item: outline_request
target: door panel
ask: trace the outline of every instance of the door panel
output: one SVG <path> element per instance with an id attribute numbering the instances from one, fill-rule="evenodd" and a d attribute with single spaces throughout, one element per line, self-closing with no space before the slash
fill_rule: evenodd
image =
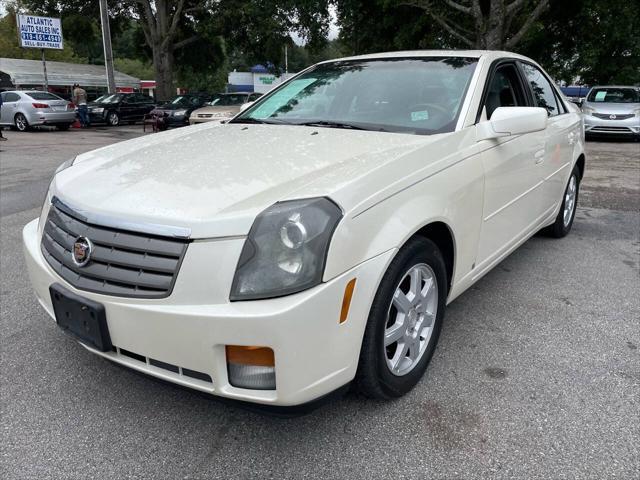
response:
<path id="1" fill-rule="evenodd" d="M 498 141 L 496 146 L 482 153 L 482 160 L 485 173 L 485 191 L 483 211 L 483 223 L 477 258 L 478 267 L 485 262 L 489 262 L 516 241 L 537 221 L 544 211 L 542 199 L 543 193 L 543 177 L 540 161 L 544 156 L 545 132 L 535 132 L 528 134 L 509 138 Z"/>
<path id="2" fill-rule="evenodd" d="M 482 227 L 477 257 L 477 269 L 487 265 L 516 242 L 533 227 L 544 212 L 543 190 L 544 174 L 542 167 L 544 163 L 546 132 L 542 131 L 485 141 L 488 145 L 481 155 L 485 176 L 485 191 L 484 195 Z M 483 121 L 487 119 L 497 107 L 530 106 L 530 99 L 526 92 L 524 81 L 515 63 L 509 62 L 498 67 L 492 75 L 483 104 Z"/>
<path id="3" fill-rule="evenodd" d="M 541 165 L 544 177 L 543 196 L 543 203 L 546 210 L 559 205 L 569 174 L 569 168 L 572 162 L 573 146 L 579 135 L 579 119 L 576 114 L 569 113 L 559 99 L 551 82 L 547 77 L 537 66 L 521 61 L 519 64 L 530 88 L 533 102 L 537 106 L 547 109 L 549 116 L 549 120 L 546 133 L 544 161 Z"/>

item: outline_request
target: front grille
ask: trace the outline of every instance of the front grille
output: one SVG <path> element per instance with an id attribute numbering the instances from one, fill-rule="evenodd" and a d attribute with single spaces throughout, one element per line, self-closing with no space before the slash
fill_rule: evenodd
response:
<path id="1" fill-rule="evenodd" d="M 213 114 L 197 114 L 198 118 L 212 118 Z"/>
<path id="2" fill-rule="evenodd" d="M 594 116 L 601 119 L 612 120 L 625 120 L 634 117 L 634 114 L 614 114 L 614 118 L 611 118 L 611 114 L 594 113 L 593 116 Z"/>
<path id="3" fill-rule="evenodd" d="M 613 132 L 622 133 L 634 133 L 632 132 L 634 131 L 629 128 L 625 127 L 611 126 L 596 126 L 587 131 L 592 132 L 610 132 L 615 133 Z"/>
<path id="4" fill-rule="evenodd" d="M 166 370 L 178 376 L 187 377 L 209 383 L 213 383 L 211 376 L 209 374 L 189 369 L 144 356 L 130 351 L 114 346 L 112 348 L 113 352 L 119 355 L 128 357 L 129 358 L 145 364 Z"/>
<path id="5" fill-rule="evenodd" d="M 108 295 L 141 298 L 162 298 L 170 295 L 182 260 L 189 241 L 131 232 L 94 225 L 77 218 L 69 211 L 64 211 L 56 205 L 52 205 L 43 232 L 41 249 L 45 258 L 51 267 L 65 280 L 76 289 Z M 80 235 L 87 238 L 94 244 L 89 262 L 83 266 L 77 266 L 73 260 L 72 252 L 75 241 Z"/>

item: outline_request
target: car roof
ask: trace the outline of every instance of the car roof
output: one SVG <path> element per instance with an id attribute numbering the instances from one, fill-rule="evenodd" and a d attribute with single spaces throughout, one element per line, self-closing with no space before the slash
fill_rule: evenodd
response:
<path id="1" fill-rule="evenodd" d="M 412 57 L 459 57 L 482 58 L 486 58 L 490 60 L 507 57 L 520 59 L 534 62 L 530 58 L 511 52 L 505 51 L 483 50 L 409 50 L 405 51 L 385 52 L 353 56 L 329 60 L 321 63 L 329 63 L 335 61 L 362 60 L 375 59 L 401 58 Z"/>

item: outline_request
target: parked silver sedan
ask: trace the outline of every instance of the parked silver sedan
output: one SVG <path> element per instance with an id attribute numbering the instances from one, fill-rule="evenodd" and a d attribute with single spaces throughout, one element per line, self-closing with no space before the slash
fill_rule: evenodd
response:
<path id="1" fill-rule="evenodd" d="M 13 127 L 19 131 L 25 131 L 34 126 L 54 126 L 61 130 L 67 130 L 75 120 L 74 104 L 54 94 L 43 91 L 14 91 L 2 92 L 2 107 L 0 111 L 0 125 Z"/>
<path id="2" fill-rule="evenodd" d="M 582 105 L 582 110 L 584 114 L 585 134 L 612 135 L 623 135 L 640 137 L 640 87 L 626 86 L 596 86 L 591 89 Z"/>

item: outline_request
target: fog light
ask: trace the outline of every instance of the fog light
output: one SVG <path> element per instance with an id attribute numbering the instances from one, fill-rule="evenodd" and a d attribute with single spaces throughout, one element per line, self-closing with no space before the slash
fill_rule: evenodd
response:
<path id="1" fill-rule="evenodd" d="M 258 390 L 275 390 L 276 387 L 274 354 L 272 349 L 267 347 L 249 346 L 226 346 L 226 351 L 229 383 L 234 387 Z"/>

